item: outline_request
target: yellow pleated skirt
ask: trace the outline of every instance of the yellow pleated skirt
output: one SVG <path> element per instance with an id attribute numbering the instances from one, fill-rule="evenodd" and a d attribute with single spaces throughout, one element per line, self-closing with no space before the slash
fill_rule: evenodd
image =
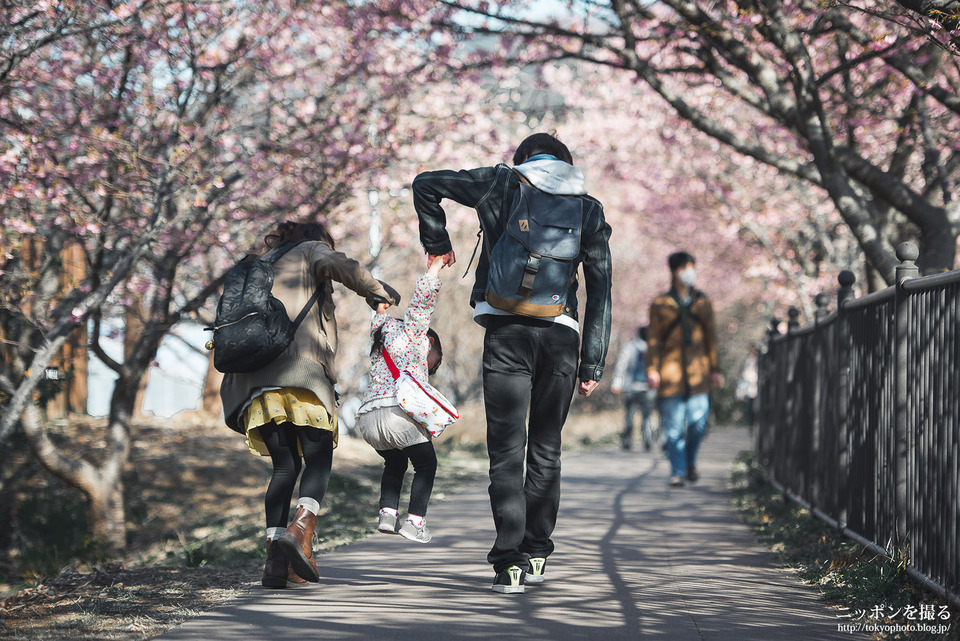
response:
<path id="1" fill-rule="evenodd" d="M 336 448 L 338 441 L 338 431 L 336 413 L 330 414 L 314 393 L 302 388 L 284 388 L 277 390 L 265 391 L 253 399 L 241 414 L 241 423 L 245 426 L 246 443 L 250 452 L 262 456 L 270 456 L 260 433 L 260 427 L 271 423 L 278 424 L 289 423 L 305 429 L 323 429 L 333 432 L 333 444 Z"/>

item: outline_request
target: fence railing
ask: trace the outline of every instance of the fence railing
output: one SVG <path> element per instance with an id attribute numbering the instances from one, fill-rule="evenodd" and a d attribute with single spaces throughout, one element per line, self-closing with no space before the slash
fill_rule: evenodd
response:
<path id="1" fill-rule="evenodd" d="M 800 328 L 793 313 L 787 334 L 779 334 L 774 323 L 760 359 L 759 424 L 756 447 L 761 464 L 774 482 L 848 536 L 905 564 L 908 573 L 960 606 L 960 404 L 960 271 L 919 278 L 916 246 L 906 242 L 898 247 L 897 284 L 883 291 L 853 299 L 854 274 L 841 272 L 837 311 L 827 312 L 828 297 L 820 295 L 815 323 Z"/>

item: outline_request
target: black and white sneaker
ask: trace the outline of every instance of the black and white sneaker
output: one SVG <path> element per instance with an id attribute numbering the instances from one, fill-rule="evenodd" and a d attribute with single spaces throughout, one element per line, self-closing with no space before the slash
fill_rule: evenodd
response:
<path id="1" fill-rule="evenodd" d="M 496 576 L 492 586 L 492 590 L 499 593 L 511 594 L 524 592 L 524 586 L 526 571 L 515 565 L 511 565 Z"/>
<path id="2" fill-rule="evenodd" d="M 529 560 L 529 569 L 526 574 L 525 581 L 526 584 L 539 584 L 545 581 L 544 569 L 546 560 L 544 557 L 531 557 Z"/>

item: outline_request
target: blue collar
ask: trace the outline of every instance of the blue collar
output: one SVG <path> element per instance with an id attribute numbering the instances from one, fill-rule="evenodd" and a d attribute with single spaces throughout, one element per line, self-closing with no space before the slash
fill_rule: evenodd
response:
<path id="1" fill-rule="evenodd" d="M 523 164 L 536 160 L 559 160 L 555 156 L 545 153 L 541 153 L 526 159 Z"/>

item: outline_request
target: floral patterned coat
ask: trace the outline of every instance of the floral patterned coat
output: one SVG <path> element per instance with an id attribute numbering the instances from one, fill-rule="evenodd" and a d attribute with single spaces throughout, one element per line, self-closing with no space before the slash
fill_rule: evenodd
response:
<path id="1" fill-rule="evenodd" d="M 408 370 L 419 380 L 426 381 L 428 376 L 427 357 L 430 348 L 427 333 L 431 317 L 435 308 L 441 284 L 440 278 L 424 273 L 416 283 L 413 295 L 401 320 L 382 314 L 376 314 L 372 320 L 371 333 L 382 327 L 383 343 L 399 371 Z M 395 405 L 395 381 L 381 353 L 377 352 L 371 356 L 370 383 L 364 394 L 360 413 L 375 406 Z"/>

